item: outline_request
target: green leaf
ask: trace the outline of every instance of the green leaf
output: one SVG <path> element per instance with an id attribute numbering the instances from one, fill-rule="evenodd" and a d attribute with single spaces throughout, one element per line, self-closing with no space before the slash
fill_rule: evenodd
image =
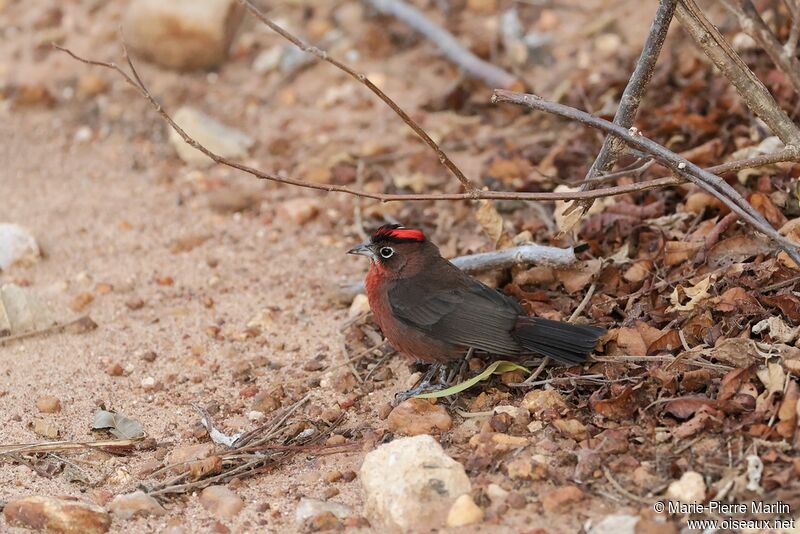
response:
<path id="1" fill-rule="evenodd" d="M 501 360 L 494 362 L 488 366 L 479 374 L 465 381 L 445 389 L 438 391 L 416 395 L 415 398 L 427 399 L 434 398 L 440 398 L 460 393 L 495 374 L 502 374 L 510 371 L 521 370 L 530 374 L 530 370 L 518 364 L 508 361 Z"/>

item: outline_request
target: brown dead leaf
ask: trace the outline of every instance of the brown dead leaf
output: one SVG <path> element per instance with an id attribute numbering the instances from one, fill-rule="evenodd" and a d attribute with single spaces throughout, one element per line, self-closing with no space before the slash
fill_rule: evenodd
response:
<path id="1" fill-rule="evenodd" d="M 779 295 L 771 296 L 765 295 L 758 298 L 762 305 L 777 308 L 785 315 L 788 320 L 795 324 L 800 324 L 800 299 L 792 294 L 781 294 Z"/>
<path id="2" fill-rule="evenodd" d="M 609 419 L 616 420 L 624 420 L 630 418 L 636 411 L 639 408 L 634 395 L 634 386 L 628 385 L 618 396 L 607 399 L 598 399 L 602 395 L 603 389 L 601 389 L 591 395 L 590 400 L 590 407 L 597 413 Z"/>
<path id="3" fill-rule="evenodd" d="M 172 254 L 177 254 L 183 252 L 188 252 L 207 241 L 211 236 L 208 234 L 196 234 L 175 239 L 170 244 L 169 249 Z"/>
<path id="4" fill-rule="evenodd" d="M 617 344 L 619 348 L 624 354 L 637 356 L 646 355 L 647 351 L 647 345 L 638 329 L 631 327 L 622 327 L 618 329 L 617 336 Z"/>
<path id="5" fill-rule="evenodd" d="M 800 388 L 795 380 L 790 380 L 786 393 L 778 411 L 778 417 L 779 421 L 775 428 L 778 434 L 783 437 L 789 439 L 793 436 L 797 428 L 798 410 L 800 406 L 798 402 L 800 399 Z"/>
<path id="6" fill-rule="evenodd" d="M 707 276 L 695 285 L 686 287 L 679 285 L 675 287 L 670 297 L 672 306 L 667 309 L 668 312 L 679 311 L 692 311 L 698 304 L 711 296 L 708 291 L 712 283 L 712 276 Z"/>
<path id="7" fill-rule="evenodd" d="M 648 345 L 646 355 L 653 355 L 663 351 L 670 352 L 682 347 L 682 342 L 680 337 L 679 330 L 671 329 L 664 333 Z"/>
<path id="8" fill-rule="evenodd" d="M 665 243 L 664 260 L 665 266 L 675 266 L 688 260 L 694 258 L 698 251 L 702 247 L 702 243 L 697 243 L 681 241 L 668 241 Z"/>
<path id="9" fill-rule="evenodd" d="M 717 396 L 718 400 L 723 401 L 731 399 L 739 392 L 743 385 L 749 381 L 753 374 L 752 367 L 746 367 L 744 368 L 734 369 L 725 374 L 722 378 Z"/>
<path id="10" fill-rule="evenodd" d="M 712 373 L 707 369 L 699 369 L 695 370 L 684 372 L 681 382 L 681 386 L 684 391 L 691 392 L 697 392 L 706 389 L 711 383 Z"/>
<path id="11" fill-rule="evenodd" d="M 623 275 L 624 279 L 629 282 L 634 283 L 640 282 L 650 276 L 653 271 L 653 261 L 645 259 L 635 261 L 625 272 Z"/>
<path id="12" fill-rule="evenodd" d="M 772 251 L 771 245 L 764 239 L 754 235 L 740 233 L 717 243 L 708 253 L 706 262 L 709 267 L 715 268 L 724 266 L 743 261 L 761 254 L 766 254 Z"/>
<path id="13" fill-rule="evenodd" d="M 484 231 L 492 241 L 495 248 L 502 248 L 502 245 L 506 245 L 510 240 L 506 237 L 504 233 L 502 216 L 499 214 L 491 200 L 481 200 L 479 209 L 476 214 L 476 218 Z M 501 243 L 501 241 L 506 241 L 506 243 Z"/>
<path id="14" fill-rule="evenodd" d="M 725 206 L 723 202 L 714 196 L 701 191 L 699 192 L 692 193 L 686 197 L 684 209 L 688 212 L 693 213 L 700 213 L 707 209 L 719 209 L 725 211 L 729 209 Z"/>
<path id="15" fill-rule="evenodd" d="M 191 462 L 189 466 L 190 475 L 193 480 L 198 480 L 206 476 L 216 474 L 222 472 L 222 457 L 215 455 L 213 455 L 198 461 Z"/>
<path id="16" fill-rule="evenodd" d="M 719 296 L 713 299 L 714 309 L 723 312 L 730 312 L 737 311 L 745 315 L 750 315 L 763 312 L 763 310 L 756 299 L 751 295 L 742 287 L 732 287 Z"/>
<path id="17" fill-rule="evenodd" d="M 561 282 L 568 293 L 573 293 L 579 291 L 589 285 L 600 270 L 602 266 L 602 259 L 596 258 L 582 262 L 579 262 L 568 268 L 560 269 L 555 271 L 556 278 Z"/>
<path id="18" fill-rule="evenodd" d="M 721 427 L 722 421 L 720 417 L 722 414 L 708 406 L 701 406 L 697 411 L 692 418 L 684 422 L 672 431 L 673 437 L 678 440 L 686 439 L 712 427 Z"/>
<path id="19" fill-rule="evenodd" d="M 723 339 L 708 351 L 710 357 L 716 360 L 739 368 L 748 367 L 761 358 L 756 346 L 753 340 L 741 338 L 729 338 Z"/>
<path id="20" fill-rule="evenodd" d="M 774 227 L 778 228 L 786 224 L 787 220 L 779 208 L 777 208 L 768 195 L 760 192 L 754 192 L 749 196 L 748 200 L 767 220 Z"/>
<path id="21" fill-rule="evenodd" d="M 714 407 L 715 401 L 703 396 L 687 396 L 671 400 L 665 404 L 664 412 L 669 414 L 679 419 L 687 419 L 693 415 L 699 410 L 704 407 Z"/>

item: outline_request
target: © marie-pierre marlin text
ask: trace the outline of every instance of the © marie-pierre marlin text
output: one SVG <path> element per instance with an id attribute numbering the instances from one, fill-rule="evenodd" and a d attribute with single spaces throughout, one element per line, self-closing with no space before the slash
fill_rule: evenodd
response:
<path id="1" fill-rule="evenodd" d="M 671 514 L 699 514 L 708 513 L 732 515 L 733 514 L 763 514 L 788 515 L 791 513 L 790 506 L 786 503 L 780 501 L 774 502 L 752 501 L 749 503 L 729 503 L 713 500 L 706 503 L 696 502 L 688 503 L 677 501 L 667 501 L 667 511 Z"/>

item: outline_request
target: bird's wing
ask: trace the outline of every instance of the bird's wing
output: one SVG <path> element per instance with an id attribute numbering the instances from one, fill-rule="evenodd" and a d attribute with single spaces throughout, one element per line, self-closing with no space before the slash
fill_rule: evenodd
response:
<path id="1" fill-rule="evenodd" d="M 394 314 L 403 322 L 441 341 L 502 355 L 514 355 L 520 352 L 520 345 L 511 334 L 518 317 L 524 312 L 516 301 L 465 275 L 454 267 L 457 273 L 447 273 L 451 276 L 437 276 L 417 277 L 396 281 L 389 291 L 389 301 Z M 447 287 L 441 287 L 441 280 L 447 280 Z"/>

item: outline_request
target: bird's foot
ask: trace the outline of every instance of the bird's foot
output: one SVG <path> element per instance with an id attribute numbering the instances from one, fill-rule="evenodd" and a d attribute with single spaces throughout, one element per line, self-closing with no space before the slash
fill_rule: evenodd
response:
<path id="1" fill-rule="evenodd" d="M 408 399 L 423 394 L 438 391 L 447 387 L 447 367 L 441 364 L 431 364 L 428 370 L 420 382 L 414 387 L 405 391 L 396 394 L 393 405 L 396 406 Z M 438 372 L 438 383 L 434 383 L 434 377 Z"/>

